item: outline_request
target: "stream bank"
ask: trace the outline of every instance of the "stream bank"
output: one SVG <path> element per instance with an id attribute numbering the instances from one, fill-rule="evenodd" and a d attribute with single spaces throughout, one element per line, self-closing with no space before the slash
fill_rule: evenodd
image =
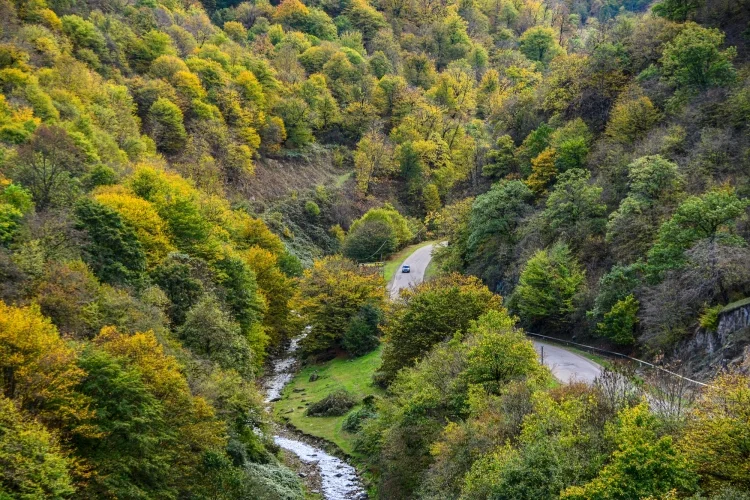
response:
<path id="1" fill-rule="evenodd" d="M 344 460 L 329 454 L 319 447 L 304 441 L 293 433 L 276 427 L 273 438 L 275 443 L 281 448 L 292 453 L 303 463 L 314 465 L 320 480 L 321 493 L 326 500 L 341 500 L 364 499 L 368 498 L 367 494 L 355 468 Z M 283 388 L 293 377 L 298 367 L 295 353 L 304 334 L 293 339 L 283 355 L 273 362 L 273 371 L 266 380 L 266 402 L 271 405 L 280 399 Z M 312 484 L 316 484 L 318 480 L 313 480 Z"/>

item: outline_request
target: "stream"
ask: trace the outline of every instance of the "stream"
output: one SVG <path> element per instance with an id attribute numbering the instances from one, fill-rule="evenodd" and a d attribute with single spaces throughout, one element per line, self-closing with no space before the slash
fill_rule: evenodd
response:
<path id="1" fill-rule="evenodd" d="M 367 499 L 367 494 L 356 472 L 355 468 L 343 460 L 333 456 L 316 447 L 287 435 L 281 436 L 277 434 L 273 436 L 274 442 L 280 447 L 295 454 L 301 461 L 315 464 L 320 472 L 322 487 L 322 494 L 326 500 L 336 500 Z M 273 371 L 266 381 L 266 396 L 265 401 L 270 404 L 279 399 L 284 386 L 292 380 L 297 367 L 295 352 L 304 334 L 292 340 L 284 354 L 273 363 Z"/>

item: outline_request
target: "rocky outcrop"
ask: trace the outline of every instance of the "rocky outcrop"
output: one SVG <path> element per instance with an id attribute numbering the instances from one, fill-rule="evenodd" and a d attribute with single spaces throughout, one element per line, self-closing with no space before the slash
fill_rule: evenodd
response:
<path id="1" fill-rule="evenodd" d="M 717 334 L 720 339 L 725 338 L 730 334 L 734 332 L 750 326 L 750 303 L 743 303 L 747 301 L 743 301 L 734 307 L 730 305 L 721 312 L 719 318 L 719 324 L 717 330 Z"/>
<path id="2" fill-rule="evenodd" d="M 729 305 L 720 313 L 717 331 L 709 331 L 702 328 L 697 328 L 693 336 L 683 341 L 673 353 L 672 357 L 682 362 L 688 373 L 696 377 L 708 380 L 717 374 L 720 370 L 730 368 L 744 370 L 750 366 L 750 299 Z"/>

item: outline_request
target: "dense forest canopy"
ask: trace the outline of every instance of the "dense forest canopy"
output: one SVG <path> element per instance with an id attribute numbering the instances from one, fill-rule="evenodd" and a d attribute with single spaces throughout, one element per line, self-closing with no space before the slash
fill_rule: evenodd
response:
<path id="1" fill-rule="evenodd" d="M 241 498 L 298 499 L 310 494 L 276 447 L 259 382 L 270 358 L 307 327 L 300 353 L 311 361 L 383 351 L 374 379 L 383 394 L 352 410 L 349 429 L 372 493 L 382 498 L 744 499 L 748 498 L 748 369 L 742 335 L 731 341 L 729 365 L 687 409 L 658 413 L 614 376 L 594 386 L 557 384 L 520 330 L 583 339 L 657 360 L 689 357 L 692 336 L 716 331 L 722 310 L 750 296 L 750 4 L 745 0 L 203 0 L 0 0 L 0 498 Z M 435 252 L 437 276 L 389 302 L 382 277 L 365 265 L 429 238 L 449 242 Z M 717 374 L 712 360 L 692 358 L 690 366 L 707 378 Z"/>

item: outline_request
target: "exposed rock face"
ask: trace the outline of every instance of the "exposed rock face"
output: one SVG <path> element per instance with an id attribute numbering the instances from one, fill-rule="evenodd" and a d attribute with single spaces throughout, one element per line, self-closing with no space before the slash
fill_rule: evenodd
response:
<path id="1" fill-rule="evenodd" d="M 684 341 L 673 353 L 673 357 L 682 361 L 690 374 L 701 379 L 710 379 L 723 369 L 739 369 L 743 371 L 750 371 L 750 304 L 741 303 L 736 307 L 723 310 L 719 317 L 719 324 L 716 332 L 708 331 L 699 327 L 691 338 Z"/>
<path id="2" fill-rule="evenodd" d="M 719 338 L 726 338 L 726 336 L 736 331 L 750 326 L 750 304 L 747 304 L 727 311 L 723 311 L 720 315 L 718 328 L 717 331 Z"/>

